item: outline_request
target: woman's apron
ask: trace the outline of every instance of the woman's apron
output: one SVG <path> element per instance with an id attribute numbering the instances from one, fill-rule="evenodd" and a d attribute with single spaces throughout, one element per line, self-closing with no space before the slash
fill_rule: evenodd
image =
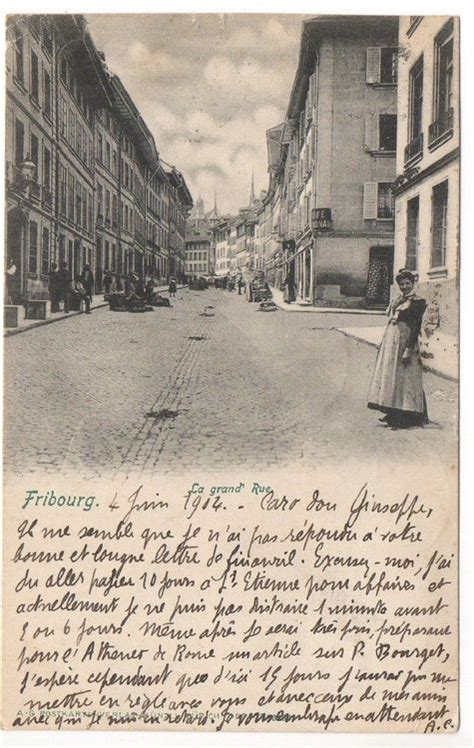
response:
<path id="1" fill-rule="evenodd" d="M 369 406 L 383 411 L 394 409 L 424 414 L 424 398 L 422 382 L 422 367 L 417 344 L 413 350 L 410 361 L 406 363 L 402 362 L 402 355 L 405 350 L 407 341 L 410 335 L 410 326 L 405 322 L 388 322 L 377 357 L 373 376 L 369 391 L 368 402 Z"/>

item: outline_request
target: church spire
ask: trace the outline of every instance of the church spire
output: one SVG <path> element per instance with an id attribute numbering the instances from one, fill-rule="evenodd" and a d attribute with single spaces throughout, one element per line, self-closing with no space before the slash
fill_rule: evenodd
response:
<path id="1" fill-rule="evenodd" d="M 255 201 L 254 178 L 254 171 L 252 167 L 251 184 L 250 191 L 249 206 L 251 208 Z"/>

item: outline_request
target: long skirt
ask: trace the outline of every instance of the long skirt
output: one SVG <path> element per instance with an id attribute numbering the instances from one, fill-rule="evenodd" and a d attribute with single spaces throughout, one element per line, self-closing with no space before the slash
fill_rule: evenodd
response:
<path id="1" fill-rule="evenodd" d="M 428 421 L 426 401 L 422 383 L 422 367 L 417 345 L 413 351 L 410 361 L 405 363 L 402 358 L 410 332 L 409 326 L 404 321 L 387 325 L 377 357 L 368 397 L 368 408 L 376 409 L 387 414 L 388 421 L 394 425 L 404 426 L 409 425 L 421 425 Z"/>

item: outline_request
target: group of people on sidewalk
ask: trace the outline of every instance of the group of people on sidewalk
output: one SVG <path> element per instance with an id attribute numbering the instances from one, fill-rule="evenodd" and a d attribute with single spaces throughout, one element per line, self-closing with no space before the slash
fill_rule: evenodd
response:
<path id="1" fill-rule="evenodd" d="M 49 272 L 49 282 L 48 286 L 51 304 L 51 313 L 61 313 L 61 302 L 63 306 L 63 311 L 67 314 L 71 311 L 80 309 L 81 302 L 84 302 L 86 314 L 90 314 L 95 281 L 94 275 L 89 263 L 85 263 L 79 276 L 73 279 L 71 271 L 68 267 L 67 262 L 63 261 L 58 269 L 57 263 L 53 263 Z M 127 276 L 124 286 L 119 276 L 114 280 L 112 275 L 107 270 L 103 279 L 103 288 L 105 297 L 111 294 L 112 289 L 116 292 L 124 292 L 126 297 L 133 297 L 146 300 L 148 304 L 152 302 L 157 293 L 155 280 L 151 279 L 145 284 L 138 274 L 132 272 Z M 170 297 L 175 297 L 177 289 L 177 280 L 173 276 L 169 282 L 168 290 Z"/>
<path id="2" fill-rule="evenodd" d="M 48 286 L 51 303 L 51 313 L 57 313 L 61 311 L 60 304 L 62 301 L 64 313 L 80 309 L 81 302 L 84 302 L 86 314 L 91 314 L 91 305 L 94 286 L 94 275 L 89 264 L 85 263 L 81 273 L 78 277 L 74 279 L 66 261 L 61 261 L 59 269 L 56 263 L 52 263 L 49 273 L 49 282 Z"/>

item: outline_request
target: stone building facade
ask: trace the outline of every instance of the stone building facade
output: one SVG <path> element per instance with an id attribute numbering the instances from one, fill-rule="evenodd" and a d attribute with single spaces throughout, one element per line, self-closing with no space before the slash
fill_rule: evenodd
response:
<path id="1" fill-rule="evenodd" d="M 267 140 L 279 139 L 279 155 L 276 159 L 272 142 L 272 160 L 269 164 L 270 178 L 269 199 L 281 203 L 270 230 L 280 245 L 269 264 L 280 278 L 291 274 L 298 302 L 324 306 L 379 307 L 388 301 L 393 274 L 394 218 L 393 182 L 395 177 L 396 135 L 397 124 L 396 105 L 398 42 L 398 17 L 323 16 L 304 21 L 298 67 L 289 101 L 286 120 L 267 134 Z"/>
<path id="2" fill-rule="evenodd" d="M 133 270 L 146 279 L 164 280 L 184 266 L 184 225 L 192 205 L 192 198 L 181 174 L 174 167 L 168 172 L 163 168 L 153 136 L 119 78 L 108 71 L 103 55 L 96 48 L 82 16 L 71 14 L 44 16 L 9 16 L 7 26 L 6 155 L 6 260 L 17 268 L 11 288 L 15 303 L 22 304 L 28 299 L 44 297 L 47 293 L 49 271 L 53 262 L 67 262 L 74 277 L 80 274 L 84 263 L 89 262 L 95 274 L 97 291 L 101 291 L 104 272 L 109 271 L 117 283 Z"/>
<path id="3" fill-rule="evenodd" d="M 395 268 L 407 267 L 417 273 L 419 278 L 418 293 L 427 299 L 429 305 L 423 323 L 423 354 L 428 364 L 435 359 L 437 366 L 455 375 L 457 370 L 458 304 L 459 274 L 459 156 L 460 134 L 459 99 L 459 19 L 445 16 L 408 16 L 400 18 L 400 49 L 398 107 L 399 125 L 397 160 L 395 242 Z"/>

